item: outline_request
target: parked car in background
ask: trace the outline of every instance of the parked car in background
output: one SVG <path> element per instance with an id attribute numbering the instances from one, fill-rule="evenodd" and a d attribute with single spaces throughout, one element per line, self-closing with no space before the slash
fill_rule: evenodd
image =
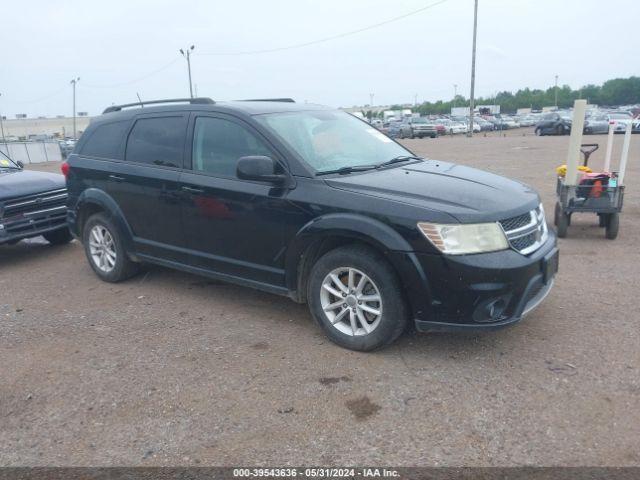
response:
<path id="1" fill-rule="evenodd" d="M 63 167 L 69 191 L 69 227 L 82 241 L 88 263 L 101 280 L 117 283 L 138 273 L 142 261 L 271 292 L 307 305 L 318 325 L 333 342 L 350 349 L 367 351 L 392 343 L 411 323 L 418 331 L 447 330 L 488 331 L 515 323 L 542 302 L 552 288 L 559 261 L 555 233 L 548 228 L 540 197 L 530 186 L 462 165 L 423 159 L 348 113 L 314 105 L 272 101 L 218 102 L 198 97 L 185 104 L 142 107 L 138 104 L 109 107 L 102 116 L 94 119 Z"/>
<path id="2" fill-rule="evenodd" d="M 562 116 L 557 112 L 552 112 L 544 115 L 536 125 L 535 130 L 535 134 L 539 136 L 546 135 L 561 135 L 570 134 L 571 128 L 572 120 L 563 116 Z"/>
<path id="3" fill-rule="evenodd" d="M 12 244 L 24 239 L 42 235 L 49 242 L 53 244 L 63 244 L 72 240 L 66 221 L 67 208 L 66 207 L 67 193 L 64 176 L 57 174 L 24 170 L 21 162 L 15 162 L 0 151 L 0 244 Z"/>
<path id="4" fill-rule="evenodd" d="M 511 117 L 507 116 L 502 116 L 501 119 L 503 123 L 503 125 L 508 129 L 520 128 L 520 125 L 516 120 Z"/>
<path id="5" fill-rule="evenodd" d="M 436 129 L 437 135 L 444 135 L 448 132 L 443 122 L 443 120 L 447 120 L 446 119 L 438 118 L 439 119 L 431 120 L 434 125 L 435 125 Z"/>
<path id="6" fill-rule="evenodd" d="M 627 112 L 612 112 L 607 114 L 607 118 L 610 124 L 613 125 L 615 133 L 624 133 L 628 124 L 633 122 L 633 118 L 631 114 Z"/>
<path id="7" fill-rule="evenodd" d="M 424 117 L 406 117 L 401 124 L 398 138 L 422 138 L 426 137 L 435 138 L 437 134 L 436 126 Z"/>
<path id="8" fill-rule="evenodd" d="M 529 127 L 534 126 L 537 122 L 536 118 L 532 116 L 528 115 L 523 115 L 525 116 L 521 116 L 518 120 L 520 127 Z"/>
<path id="9" fill-rule="evenodd" d="M 464 133 L 468 132 L 468 128 L 465 124 L 448 119 L 442 119 L 438 122 L 443 125 L 446 133 L 452 135 Z"/>
<path id="10" fill-rule="evenodd" d="M 400 121 L 390 121 L 387 125 L 385 133 L 389 136 L 393 138 L 397 138 L 399 137 L 402 124 Z"/>
<path id="11" fill-rule="evenodd" d="M 473 122 L 477 123 L 480 127 L 480 131 L 492 131 L 495 129 L 495 125 L 491 122 L 488 121 L 481 117 L 476 117 Z"/>
<path id="12" fill-rule="evenodd" d="M 604 115 L 593 115 L 585 119 L 583 131 L 584 134 L 597 134 L 608 133 L 609 127 L 609 123 L 608 118 Z"/>

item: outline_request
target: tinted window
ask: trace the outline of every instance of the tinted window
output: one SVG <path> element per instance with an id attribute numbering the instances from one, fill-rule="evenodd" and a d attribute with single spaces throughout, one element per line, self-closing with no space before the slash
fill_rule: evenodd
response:
<path id="1" fill-rule="evenodd" d="M 270 150 L 253 134 L 245 128 L 236 123 L 222 119 L 207 117 L 200 117 L 196 119 L 193 146 L 192 170 L 224 176 L 235 177 L 237 162 L 240 157 L 255 155 L 271 156 Z"/>
<path id="2" fill-rule="evenodd" d="M 129 123 L 128 121 L 122 121 L 99 125 L 90 136 L 84 145 L 81 152 L 82 155 L 100 157 L 114 159 L 121 159 L 121 146 L 124 140 L 124 136 Z"/>
<path id="3" fill-rule="evenodd" d="M 181 116 L 165 117 L 145 118 L 137 120 L 128 138 L 126 150 L 126 161 L 164 166 L 178 167 L 182 165 L 183 150 L 186 132 L 186 118 Z"/>

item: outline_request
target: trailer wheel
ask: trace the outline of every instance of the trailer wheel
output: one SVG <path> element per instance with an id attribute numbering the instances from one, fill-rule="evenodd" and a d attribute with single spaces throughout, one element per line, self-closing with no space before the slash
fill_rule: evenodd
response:
<path id="1" fill-rule="evenodd" d="M 619 228 L 619 213 L 613 213 L 608 215 L 608 218 L 606 227 L 606 231 L 605 235 L 607 239 L 612 239 L 610 240 L 616 239 L 618 234 Z"/>
<path id="2" fill-rule="evenodd" d="M 557 226 L 559 218 L 562 213 L 562 208 L 559 202 L 556 202 L 554 212 L 554 225 Z"/>
<path id="3" fill-rule="evenodd" d="M 568 229 L 570 220 L 568 215 L 561 211 L 558 217 L 557 226 L 557 234 L 559 238 L 566 238 Z"/>
<path id="4" fill-rule="evenodd" d="M 599 227 L 603 227 L 603 228 L 607 226 L 607 215 L 603 214 L 598 214 L 599 222 Z"/>

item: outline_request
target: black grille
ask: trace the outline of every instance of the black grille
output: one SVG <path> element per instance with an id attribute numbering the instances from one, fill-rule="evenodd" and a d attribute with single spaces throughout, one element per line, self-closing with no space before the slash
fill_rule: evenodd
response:
<path id="1" fill-rule="evenodd" d="M 500 222 L 503 228 L 506 232 L 520 228 L 521 228 L 531 223 L 531 217 L 530 212 L 522 214 L 505 220 L 501 220 Z"/>
<path id="2" fill-rule="evenodd" d="M 511 245 L 517 250 L 521 251 L 533 245 L 536 241 L 537 235 L 537 230 L 529 234 L 516 238 L 510 240 Z"/>

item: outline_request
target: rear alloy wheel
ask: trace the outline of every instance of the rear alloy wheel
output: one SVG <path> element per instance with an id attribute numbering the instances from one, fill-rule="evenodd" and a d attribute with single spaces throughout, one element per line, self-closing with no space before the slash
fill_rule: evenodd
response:
<path id="1" fill-rule="evenodd" d="M 104 214 L 99 213 L 90 217 L 84 225 L 83 234 L 83 242 L 86 256 L 93 270 L 102 280 L 110 282 L 118 282 L 133 276 L 139 269 L 139 265 L 130 260 L 123 246 L 119 230 Z"/>
<path id="2" fill-rule="evenodd" d="M 308 285 L 308 300 L 311 313 L 330 339 L 339 345 L 353 350 L 368 351 L 393 342 L 404 330 L 407 318 L 406 307 L 399 282 L 394 271 L 382 256 L 364 246 L 349 246 L 330 251 L 317 261 L 311 272 Z"/>

